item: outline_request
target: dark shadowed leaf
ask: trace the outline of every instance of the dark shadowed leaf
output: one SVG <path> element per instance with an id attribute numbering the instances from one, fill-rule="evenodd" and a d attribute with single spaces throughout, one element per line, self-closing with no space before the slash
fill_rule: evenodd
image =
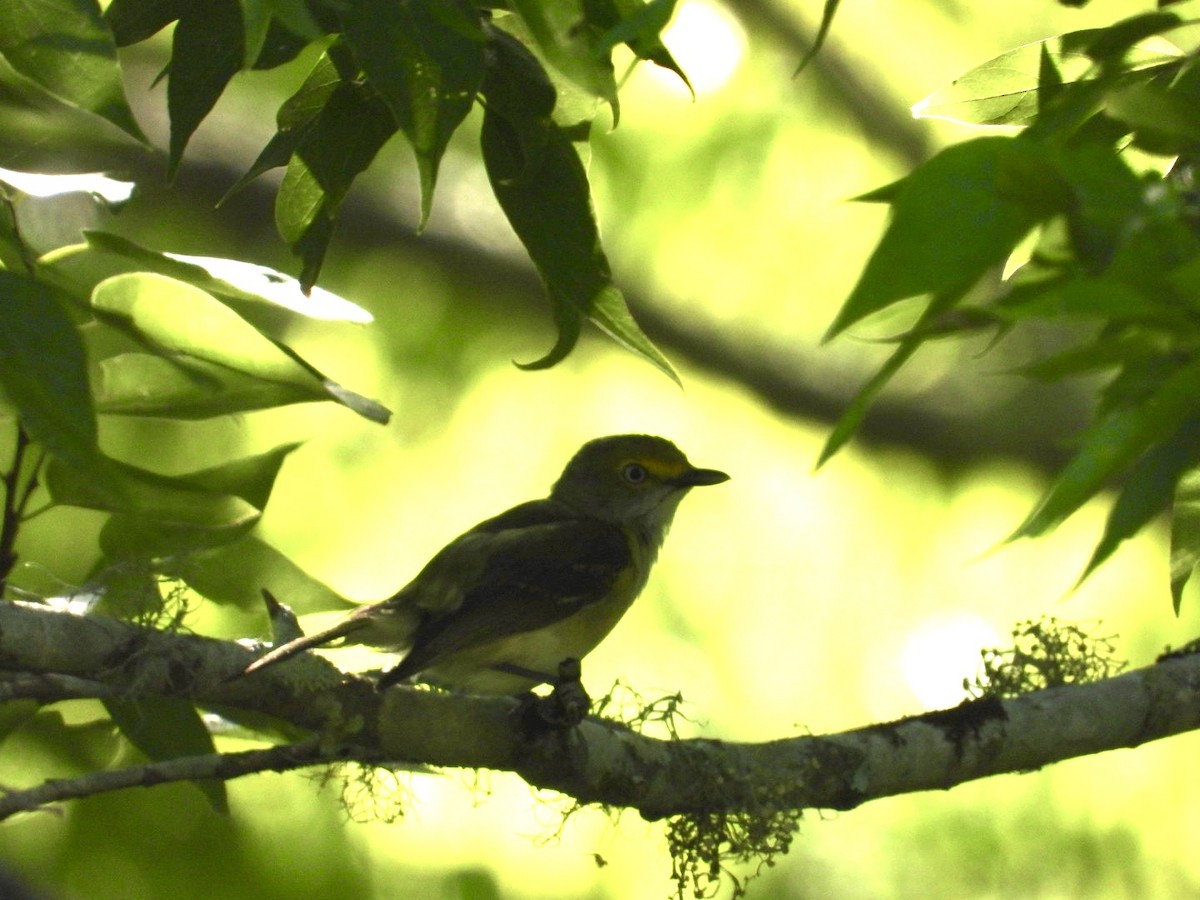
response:
<path id="1" fill-rule="evenodd" d="M 194 0 L 112 0 L 104 13 L 104 17 L 114 37 L 117 46 L 124 47 L 147 39 L 180 17 L 185 10 L 194 4 Z"/>
<path id="2" fill-rule="evenodd" d="M 1115 405 L 1085 432 L 1080 449 L 1060 472 L 1038 505 L 1009 539 L 1037 536 L 1046 532 L 1074 512 L 1101 489 L 1110 479 L 1125 472 L 1137 459 L 1154 445 L 1170 436 L 1200 405 L 1200 360 L 1195 360 L 1160 375 L 1155 385 L 1139 384 L 1139 400 Z"/>
<path id="3" fill-rule="evenodd" d="M 1188 421 L 1169 439 L 1153 447 L 1132 467 L 1108 516 L 1103 534 L 1079 579 L 1079 584 L 1111 555 L 1123 540 L 1131 537 L 1170 507 L 1183 474 L 1200 460 L 1200 419 L 1193 418 Z"/>
<path id="4" fill-rule="evenodd" d="M 98 449 L 95 414 L 89 390 L 85 354 L 80 335 L 65 311 L 71 299 L 48 285 L 0 269 L 0 385 L 10 402 L 14 404 L 28 433 L 52 455 L 94 485 L 95 490 L 114 501 L 122 494 L 111 462 Z"/>
<path id="5" fill-rule="evenodd" d="M 333 90 L 318 115 L 304 131 L 294 150 L 276 199 L 275 218 L 278 231 L 304 262 L 300 282 L 305 290 L 315 284 L 343 200 L 353 181 L 370 163 L 383 145 L 397 129 L 393 113 L 378 96 L 361 85 L 341 81 Z"/>
<path id="6" fill-rule="evenodd" d="M 186 146 L 196 129 L 212 109 L 233 76 L 241 69 L 244 55 L 242 15 L 238 0 L 204 0 L 204 2 L 189 4 L 180 17 L 174 32 L 167 94 L 170 123 L 168 170 L 172 175 L 176 172 Z"/>
<path id="7" fill-rule="evenodd" d="M 346 39 L 369 83 L 381 94 L 415 151 L 420 176 L 422 196 L 422 225 L 428 220 L 439 164 L 452 134 L 470 111 L 483 76 L 484 34 L 474 5 L 464 0 L 411 0 L 402 4 L 389 0 L 364 0 L 346 5 L 341 14 Z"/>
<path id="8" fill-rule="evenodd" d="M 151 760 L 163 761 L 181 757 L 212 754 L 216 752 L 212 738 L 194 706 L 183 698 L 144 696 L 134 700 L 110 698 L 103 702 L 114 722 L 131 743 Z M 193 782 L 218 812 L 228 813 L 228 803 L 224 781 L 220 779 L 206 779 Z"/>
<path id="9" fill-rule="evenodd" d="M 233 543 L 201 551 L 189 557 L 183 576 L 190 586 L 210 600 L 248 610 L 262 609 L 261 589 L 266 588 L 281 601 L 301 614 L 349 609 L 351 605 L 326 585 L 310 576 L 284 555 L 252 533 Z M 412 574 L 397 572 L 396 576 L 397 588 Z"/>
<path id="10" fill-rule="evenodd" d="M 482 154 L 490 182 L 503 211 L 534 262 L 549 294 L 558 330 L 557 342 L 548 355 L 522 367 L 543 368 L 560 361 L 574 346 L 584 319 L 589 319 L 624 346 L 647 359 L 677 381 L 670 364 L 635 323 L 619 290 L 614 286 L 593 213 L 587 175 L 571 141 L 549 116 L 548 80 L 535 59 L 512 37 L 499 32 L 494 42 L 497 62 L 490 70 L 482 88 L 487 101 L 481 135 Z"/>

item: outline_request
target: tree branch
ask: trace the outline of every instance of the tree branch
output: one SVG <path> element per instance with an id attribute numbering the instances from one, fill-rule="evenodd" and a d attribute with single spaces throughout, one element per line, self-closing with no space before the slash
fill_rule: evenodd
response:
<path id="1" fill-rule="evenodd" d="M 165 783 L 215 778 L 226 780 L 263 771 L 283 772 L 320 763 L 336 762 L 346 759 L 345 755 L 322 749 L 319 738 L 311 738 L 298 743 L 265 749 L 223 754 L 211 754 L 183 757 L 110 771 L 100 771 L 69 779 L 49 779 L 36 787 L 23 790 L 10 790 L 0 795 L 0 822 L 17 813 L 36 810 L 55 802 L 82 798 L 131 787 L 150 787 Z"/>
<path id="2" fill-rule="evenodd" d="M 1189 654 L 1105 680 L 1038 691 L 1010 700 L 980 699 L 958 707 L 830 735 L 793 737 L 753 744 L 703 739 L 668 741 L 640 735 L 619 724 L 593 717 L 567 733 L 526 734 L 514 698 L 476 697 L 402 687 L 380 693 L 365 679 L 341 674 L 325 660 L 309 655 L 243 679 L 227 680 L 251 659 L 251 652 L 238 644 L 135 627 L 111 620 L 75 616 L 20 603 L 0 604 L 0 668 L 92 678 L 131 698 L 155 695 L 184 696 L 235 718 L 239 712 L 263 714 L 357 747 L 356 758 L 375 766 L 382 760 L 514 771 L 534 786 L 561 791 L 583 802 L 635 808 L 649 820 L 682 813 L 819 808 L 851 809 L 867 801 L 903 793 L 939 789 L 1000 773 L 1027 771 L 1070 758 L 1139 744 L 1200 728 L 1200 654 Z"/>

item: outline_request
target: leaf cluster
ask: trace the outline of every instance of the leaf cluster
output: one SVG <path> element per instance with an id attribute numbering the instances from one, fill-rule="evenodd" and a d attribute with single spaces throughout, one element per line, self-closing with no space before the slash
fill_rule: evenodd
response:
<path id="1" fill-rule="evenodd" d="M 264 582 L 308 611 L 344 607 L 342 600 L 259 538 L 255 531 L 283 463 L 298 445 L 286 441 L 263 453 L 168 476 L 109 454 L 100 441 L 105 422 L 207 420 L 309 402 L 332 401 L 373 422 L 386 423 L 391 412 L 325 374 L 288 342 L 289 328 L 300 318 L 359 324 L 372 321 L 367 311 L 315 285 L 346 195 L 392 137 L 408 141 L 416 161 L 424 223 L 430 215 L 441 161 L 474 107 L 483 109 L 477 142 L 494 194 L 545 283 L 560 336 L 550 352 L 527 367 L 549 367 L 569 353 L 587 320 L 673 377 L 670 365 L 637 326 L 609 272 L 577 143 L 588 139 L 592 119 L 604 103 L 619 117 L 614 51 L 670 69 L 687 81 L 660 39 L 676 0 L 516 0 L 500 6 L 466 0 L 210 0 L 112 0 L 20 0 L 0 6 L 0 57 L 16 76 L 0 95 L 0 115 L 16 121 L 20 105 L 68 113 L 135 146 L 147 143 L 125 96 L 120 49 L 166 35 L 167 174 L 174 177 L 195 132 L 239 73 L 310 62 L 275 116 L 275 133 L 230 194 L 271 169 L 284 169 L 274 208 L 279 235 L 299 257 L 299 278 L 243 261 L 174 253 L 132 242 L 110 224 L 136 186 L 98 173 L 50 174 L 50 158 L 43 171 L 0 171 L 0 422 L 8 422 L 0 444 L 14 448 L 3 475 L 3 518 L 0 522 L 0 590 L 29 596 L 18 583 L 19 531 L 35 514 L 73 507 L 99 513 L 99 557 L 73 602 L 94 612 L 157 623 L 182 595 L 258 611 Z M 182 699 L 139 704 L 116 699 L 107 708 L 119 730 L 153 760 L 212 752 L 212 739 L 195 708 Z M 26 216 L 49 198 L 69 193 L 91 196 L 93 207 L 74 244 L 45 247 L 27 235 Z M 218 807 L 225 803 L 221 784 L 200 785 Z"/>
<path id="2" fill-rule="evenodd" d="M 992 333 L 997 342 L 1019 329 L 1056 328 L 1070 341 L 1031 360 L 1019 374 L 1050 382 L 1081 376 L 1105 378 L 1091 425 L 1073 441 L 1077 449 L 1012 538 L 1045 534 L 1110 483 L 1121 487 L 1083 578 L 1109 557 L 1119 544 L 1166 511 L 1174 514 L 1171 586 L 1176 607 L 1200 557 L 1194 478 L 1200 462 L 1200 210 L 1196 166 L 1200 158 L 1200 71 L 1195 30 L 1180 3 L 1100 29 L 1069 33 L 1017 49 L 978 67 L 917 105 L 914 112 L 1002 130 L 949 146 L 904 178 L 861 199 L 889 204 L 891 221 L 827 334 L 831 338 L 903 300 L 925 298 L 924 310 L 847 410 L 825 445 L 824 461 L 852 436 L 874 398 L 903 365 L 927 342 Z M 980 299 L 978 286 L 1005 265 L 1011 271 L 999 289 Z"/>
<path id="3" fill-rule="evenodd" d="M 273 168 L 285 169 L 275 202 L 276 230 L 300 259 L 299 281 L 306 291 L 316 282 L 347 193 L 393 135 L 402 134 L 414 153 L 421 195 L 421 227 L 430 217 L 440 165 L 454 136 L 477 103 L 484 109 L 479 146 L 496 199 L 543 279 L 560 336 L 552 350 L 526 367 L 542 368 L 561 360 L 573 347 L 586 320 L 674 377 L 670 365 L 635 323 L 611 274 L 592 209 L 587 175 L 573 142 L 586 139 L 599 103 L 610 105 L 614 123 L 620 115 L 612 50 L 619 45 L 687 80 L 658 36 L 676 6 L 673 0 L 514 0 L 501 8 L 464 0 L 363 0 L 353 3 L 294 0 L 115 0 L 104 13 L 105 39 L 119 48 L 143 41 L 172 24 L 171 59 L 165 72 L 170 130 L 168 169 L 176 172 L 190 138 L 235 76 L 243 70 L 276 68 L 311 48 L 320 57 L 276 114 L 276 132 L 231 193 Z"/>

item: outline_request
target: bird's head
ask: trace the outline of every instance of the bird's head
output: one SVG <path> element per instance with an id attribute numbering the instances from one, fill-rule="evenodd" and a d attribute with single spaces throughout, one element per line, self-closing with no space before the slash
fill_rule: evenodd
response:
<path id="1" fill-rule="evenodd" d="M 673 443 L 663 438 L 649 435 L 616 435 L 591 440 L 575 454 L 552 489 L 551 497 L 595 518 L 636 529 L 649 543 L 660 544 L 680 500 L 692 487 L 719 484 L 730 478 L 722 471 L 694 467 Z"/>

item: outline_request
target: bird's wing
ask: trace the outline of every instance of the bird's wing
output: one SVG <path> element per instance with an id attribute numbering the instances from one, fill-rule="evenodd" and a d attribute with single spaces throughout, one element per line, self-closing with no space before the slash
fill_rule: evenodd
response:
<path id="1" fill-rule="evenodd" d="M 560 519 L 546 522 L 536 515 L 531 524 L 468 532 L 443 550 L 409 587 L 412 602 L 426 612 L 414 636 L 413 647 L 390 680 L 395 681 L 424 670 L 450 654 L 510 635 L 544 628 L 608 597 L 615 585 L 632 564 L 630 544 L 621 530 L 613 525 L 590 519 Z M 442 579 L 442 572 L 452 573 L 457 569 L 460 579 L 467 569 L 470 577 L 457 582 L 458 605 L 446 605 L 449 579 Z M 433 602 L 423 602 L 421 583 L 430 569 L 430 597 Z M 528 510 L 525 517 L 514 520 L 529 522 Z"/>

